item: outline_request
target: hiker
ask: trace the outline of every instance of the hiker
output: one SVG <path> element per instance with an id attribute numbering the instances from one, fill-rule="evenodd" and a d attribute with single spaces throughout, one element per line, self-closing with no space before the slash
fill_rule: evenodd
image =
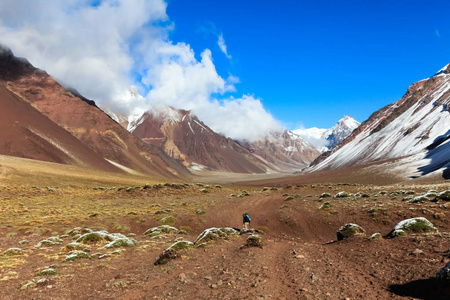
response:
<path id="1" fill-rule="evenodd" d="M 249 213 L 244 213 L 243 216 L 243 220 L 244 228 L 245 230 L 249 230 L 250 228 L 250 222 L 251 220 L 248 214 Z"/>

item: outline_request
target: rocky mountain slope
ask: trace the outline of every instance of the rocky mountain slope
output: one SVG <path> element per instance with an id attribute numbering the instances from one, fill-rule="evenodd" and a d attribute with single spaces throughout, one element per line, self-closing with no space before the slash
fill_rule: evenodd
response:
<path id="1" fill-rule="evenodd" d="M 443 175 L 448 177 L 450 162 L 449 150 L 450 146 L 450 70 L 448 65 L 431 78 L 417 82 L 410 86 L 404 96 L 398 101 L 383 108 L 371 115 L 369 119 L 362 123 L 344 142 L 320 157 L 313 164 L 312 170 L 335 169 L 357 165 L 366 165 L 370 163 L 387 161 L 401 158 L 406 159 L 411 168 L 405 171 L 411 176 L 415 171 L 417 176 L 424 175 L 439 170 L 444 171 Z"/>
<path id="2" fill-rule="evenodd" d="M 133 134 L 150 144 L 161 146 L 168 155 L 183 162 L 187 166 L 194 168 L 208 168 L 212 170 L 221 170 L 240 173 L 260 173 L 299 170 L 310 164 L 320 153 L 310 144 L 294 133 L 286 131 L 272 133 L 270 137 L 256 142 L 234 141 L 215 132 L 202 122 L 191 112 L 168 107 L 165 111 L 157 113 L 147 112 L 139 119 L 127 126 Z"/>
<path id="3" fill-rule="evenodd" d="M 168 107 L 165 111 L 152 113 L 148 112 L 144 114 L 135 122 L 129 125 L 130 131 L 136 136 L 149 144 L 161 146 L 168 155 L 182 162 L 186 166 L 196 169 L 205 169 L 220 170 L 241 173 L 264 173 L 271 169 L 270 165 L 258 158 L 232 140 L 216 133 L 198 119 L 195 115 L 188 111 Z"/>
<path id="4" fill-rule="evenodd" d="M 327 151 L 340 143 L 356 129 L 360 124 L 360 123 L 350 116 L 345 116 L 338 121 L 336 125 L 329 129 L 324 129 L 313 127 L 314 128 L 302 129 L 294 130 L 293 132 L 299 135 L 306 140 L 311 143 L 319 150 L 323 152 Z"/>
<path id="5" fill-rule="evenodd" d="M 244 147 L 254 154 L 275 165 L 282 170 L 292 170 L 297 171 L 307 166 L 316 158 L 320 155 L 320 152 L 310 143 L 294 132 L 286 130 L 282 132 L 274 132 L 263 140 L 251 143 L 247 142 L 238 142 Z"/>
<path id="6" fill-rule="evenodd" d="M 29 103 L 34 109 L 42 114 L 47 118 L 69 133 L 94 153 L 99 160 L 98 165 L 107 164 L 108 168 L 133 173 L 141 173 L 154 176 L 175 177 L 188 172 L 181 164 L 166 156 L 163 152 L 155 148 L 150 147 L 128 132 L 97 107 L 93 101 L 75 95 L 64 88 L 45 72 L 35 68 L 25 59 L 15 57 L 8 48 L 0 47 L 0 84 L 10 92 L 15 94 L 16 98 Z M 60 158 L 55 161 L 70 162 L 66 159 Z M 24 139 L 25 137 L 20 135 L 16 138 Z"/>

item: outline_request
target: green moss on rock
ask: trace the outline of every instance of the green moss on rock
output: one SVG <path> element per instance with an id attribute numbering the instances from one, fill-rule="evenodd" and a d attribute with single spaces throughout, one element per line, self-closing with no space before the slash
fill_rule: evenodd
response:
<path id="1" fill-rule="evenodd" d="M 188 250 L 194 247 L 194 243 L 193 243 L 189 241 L 180 240 L 171 245 L 168 249 L 172 249 L 176 251 L 187 250 Z"/>
<path id="2" fill-rule="evenodd" d="M 104 248 L 111 248 L 128 247 L 133 247 L 139 243 L 135 240 L 131 238 L 125 237 L 121 237 L 123 238 L 114 239 L 116 240 L 112 241 L 106 245 L 105 246 Z"/>
<path id="3" fill-rule="evenodd" d="M 333 197 L 336 198 L 345 198 L 350 196 L 347 192 L 343 191 L 342 191 L 338 193 Z"/>
<path id="4" fill-rule="evenodd" d="M 356 224 L 351 223 L 347 223 L 339 228 L 336 233 L 337 233 L 337 237 L 338 241 L 341 240 L 357 235 L 362 236 L 366 235 L 365 234 L 365 230 L 360 226 Z"/>
<path id="5" fill-rule="evenodd" d="M 76 260 L 84 258 L 87 259 L 92 259 L 92 257 L 87 253 L 83 251 L 77 251 L 67 256 L 63 261 L 63 263 L 67 262 L 71 262 Z"/>
<path id="6" fill-rule="evenodd" d="M 215 227 L 207 229 L 200 234 L 194 242 L 195 246 L 196 245 L 213 240 L 217 240 L 221 238 L 226 238 L 234 236 L 236 236 L 240 233 L 238 231 L 232 228 L 224 227 L 226 228 L 213 228 Z"/>
<path id="7" fill-rule="evenodd" d="M 332 205 L 331 203 L 327 201 L 328 202 L 324 202 L 321 206 L 320 205 L 318 209 L 321 210 L 325 210 L 331 207 Z"/>
<path id="8" fill-rule="evenodd" d="M 55 269 L 51 268 L 46 268 L 48 269 L 45 269 L 37 273 L 37 276 L 42 276 L 53 275 L 57 275 L 57 271 Z"/>
<path id="9" fill-rule="evenodd" d="M 144 236 L 145 235 L 152 237 L 158 236 L 162 234 L 176 234 L 180 233 L 180 230 L 174 227 L 167 225 L 159 225 L 161 226 L 153 227 L 144 232 Z"/>
<path id="10" fill-rule="evenodd" d="M 448 190 L 440 193 L 436 196 L 436 200 L 450 201 L 450 190 Z"/>
<path id="11" fill-rule="evenodd" d="M 413 218 L 401 221 L 394 227 L 388 235 L 388 236 L 393 237 L 404 235 L 405 235 L 411 232 L 419 233 L 422 232 L 437 232 L 437 230 L 432 223 L 425 218 L 423 217 L 416 217 L 418 218 Z"/>
<path id="12" fill-rule="evenodd" d="M 21 255 L 23 254 L 23 250 L 20 248 L 10 248 L 6 250 L 2 253 L 5 255 Z"/>

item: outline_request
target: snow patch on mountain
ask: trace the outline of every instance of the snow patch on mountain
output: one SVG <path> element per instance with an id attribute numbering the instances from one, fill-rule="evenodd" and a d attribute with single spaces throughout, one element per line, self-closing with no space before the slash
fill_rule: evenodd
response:
<path id="1" fill-rule="evenodd" d="M 340 143 L 354 131 L 360 124 L 359 122 L 355 120 L 350 116 L 344 116 L 336 125 L 329 129 L 324 129 L 315 127 L 306 129 L 299 129 L 292 131 L 299 135 L 313 145 L 320 151 L 323 152 L 327 151 L 333 147 Z"/>

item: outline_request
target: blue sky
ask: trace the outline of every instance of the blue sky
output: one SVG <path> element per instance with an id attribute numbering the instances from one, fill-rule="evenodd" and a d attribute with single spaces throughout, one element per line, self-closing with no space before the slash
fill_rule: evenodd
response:
<path id="1" fill-rule="evenodd" d="M 219 0 L 72 0 L 63 1 L 43 0 L 0 0 L 0 42 L 11 48 L 16 55 L 25 57 L 35 66 L 45 70 L 66 86 L 74 87 L 83 95 L 94 100 L 105 112 L 135 120 L 145 111 L 158 111 L 169 106 L 190 110 L 215 131 L 233 139 L 255 141 L 283 128 L 294 129 L 315 127 L 330 128 L 346 114 L 361 122 L 382 107 L 398 100 L 412 83 L 430 76 L 450 61 L 450 29 L 448 24 L 450 5 L 448 0 L 411 1 L 399 0 L 315 1 Z"/>
<path id="2" fill-rule="evenodd" d="M 172 41 L 184 41 L 192 46 L 197 56 L 205 48 L 210 48 L 217 71 L 224 78 L 230 73 L 240 78 L 240 83 L 236 84 L 236 94 L 252 94 L 261 99 L 265 108 L 291 130 L 300 126 L 330 128 L 344 115 L 351 115 L 360 122 L 368 118 L 370 114 L 384 106 L 397 100 L 403 95 L 410 84 L 431 75 L 450 61 L 450 27 L 448 21 L 450 1 L 280 1 L 251 1 L 169 0 L 167 14 L 176 27 L 171 33 Z M 225 56 L 217 45 L 217 34 L 223 34 L 231 60 Z"/>

